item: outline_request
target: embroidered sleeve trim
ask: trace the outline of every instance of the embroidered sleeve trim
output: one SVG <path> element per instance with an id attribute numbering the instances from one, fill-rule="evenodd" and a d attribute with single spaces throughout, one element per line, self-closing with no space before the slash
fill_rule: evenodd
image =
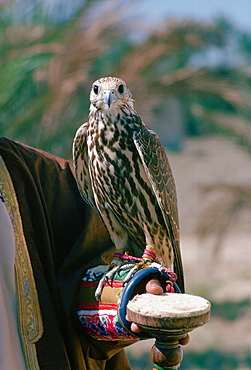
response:
<path id="1" fill-rule="evenodd" d="M 19 327 L 22 346 L 28 370 L 39 370 L 39 366 L 37 356 L 35 343 L 42 337 L 43 329 L 42 317 L 39 304 L 38 296 L 28 251 L 24 235 L 20 213 L 18 203 L 12 181 L 2 157 L 0 155 L 0 193 L 10 216 L 13 226 L 16 244 L 15 264 L 16 284 L 18 304 L 18 313 Z"/>

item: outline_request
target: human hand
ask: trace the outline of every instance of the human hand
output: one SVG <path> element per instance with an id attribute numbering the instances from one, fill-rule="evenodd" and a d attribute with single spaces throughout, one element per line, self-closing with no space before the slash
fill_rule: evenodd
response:
<path id="1" fill-rule="evenodd" d="M 164 293 L 164 292 L 159 280 L 156 278 L 149 280 L 146 285 L 145 289 L 147 293 L 155 294 L 156 295 Z M 142 330 L 136 323 L 132 322 L 131 325 L 131 330 L 136 333 L 141 332 Z M 187 345 L 190 339 L 189 335 L 187 333 L 187 336 L 181 339 L 179 342 L 182 345 Z"/>

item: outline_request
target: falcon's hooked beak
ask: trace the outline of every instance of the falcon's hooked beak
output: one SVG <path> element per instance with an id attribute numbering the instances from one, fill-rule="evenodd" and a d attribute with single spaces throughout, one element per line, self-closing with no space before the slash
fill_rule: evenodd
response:
<path id="1" fill-rule="evenodd" d="M 109 108 L 110 108 L 112 101 L 113 103 L 116 99 L 115 93 L 114 90 L 112 90 L 108 89 L 110 90 L 105 90 L 103 94 L 103 99 L 107 104 Z"/>

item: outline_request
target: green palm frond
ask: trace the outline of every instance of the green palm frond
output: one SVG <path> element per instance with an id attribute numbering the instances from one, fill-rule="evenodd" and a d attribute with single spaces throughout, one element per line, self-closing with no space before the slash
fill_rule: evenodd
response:
<path id="1" fill-rule="evenodd" d="M 209 48 L 225 48 L 228 35 L 228 28 L 213 24 L 206 24 L 189 20 L 170 19 L 146 36 L 133 42 L 125 18 L 125 9 L 120 1 L 112 0 L 76 2 L 75 9 L 70 9 L 65 0 L 55 11 L 46 9 L 39 1 L 31 6 L 29 0 L 21 0 L 4 6 L 0 9 L 0 46 L 1 50 L 0 71 L 0 134 L 46 149 L 58 155 L 69 156 L 72 138 L 77 127 L 87 118 L 89 102 L 89 89 L 93 80 L 104 75 L 116 75 L 124 79 L 133 91 L 138 108 L 152 97 L 175 96 L 181 101 L 187 113 L 187 120 L 195 120 L 198 126 L 225 127 L 227 122 L 219 117 L 233 117 L 228 129 L 235 135 L 240 132 L 239 126 L 242 118 L 248 127 L 250 121 L 250 110 L 249 105 L 251 85 L 249 74 L 242 69 L 225 67 L 224 73 L 208 66 L 203 68 L 195 67 L 192 62 L 193 58 Z M 245 81 L 243 86 L 238 80 Z M 17 17 L 17 2 L 19 12 Z"/>

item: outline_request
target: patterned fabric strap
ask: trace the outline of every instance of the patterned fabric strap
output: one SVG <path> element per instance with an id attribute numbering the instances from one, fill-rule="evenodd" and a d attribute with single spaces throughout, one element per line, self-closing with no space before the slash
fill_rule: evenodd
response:
<path id="1" fill-rule="evenodd" d="M 118 253 L 117 252 L 113 254 L 114 259 L 115 258 L 119 258 L 125 260 L 138 261 L 142 261 L 142 258 L 135 257 L 130 255 Z"/>
<path id="2" fill-rule="evenodd" d="M 103 289 L 100 302 L 96 302 L 95 294 L 98 284 L 103 275 L 108 272 L 109 265 L 101 265 L 87 270 L 82 280 L 80 288 L 77 309 L 77 315 L 83 327 L 87 333 L 97 340 L 115 341 L 119 340 L 134 341 L 138 339 L 122 327 L 118 317 L 118 305 L 119 297 L 123 289 L 123 282 L 126 271 L 121 272 L 121 274 L 116 274 L 113 280 L 110 280 L 105 283 Z"/>
<path id="3" fill-rule="evenodd" d="M 149 245 L 147 245 L 143 253 L 142 258 L 132 256 L 127 254 L 123 254 L 116 252 L 115 252 L 113 256 L 114 258 L 118 258 L 126 260 L 135 261 L 142 261 L 146 259 L 153 262 L 153 261 L 158 262 L 159 262 L 157 257 L 155 249 Z"/>

